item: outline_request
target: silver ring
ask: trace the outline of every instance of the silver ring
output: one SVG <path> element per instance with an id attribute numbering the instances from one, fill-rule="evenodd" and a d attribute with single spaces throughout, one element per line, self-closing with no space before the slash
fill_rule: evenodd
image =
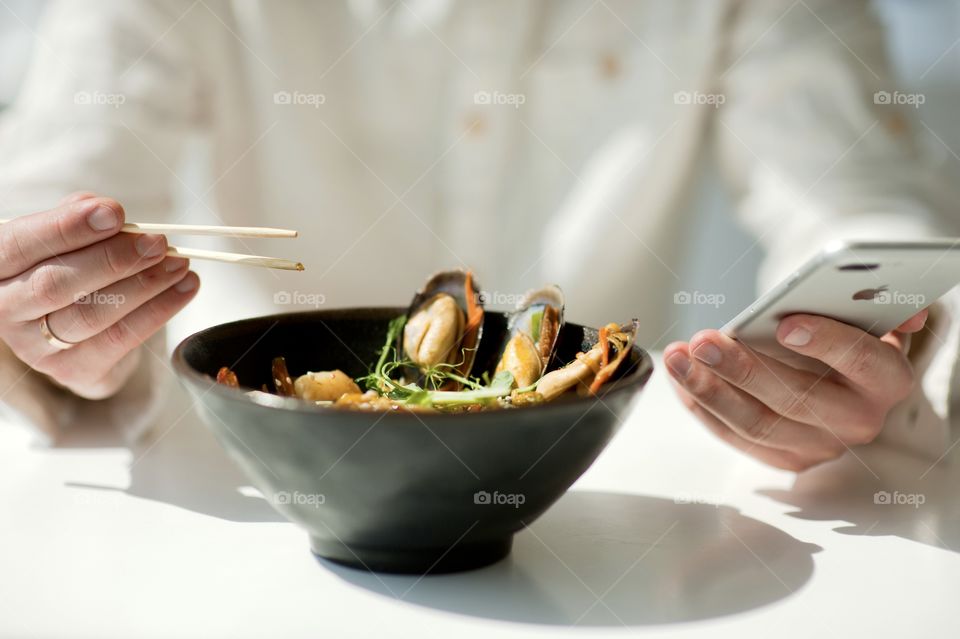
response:
<path id="1" fill-rule="evenodd" d="M 40 331 L 45 340 L 51 345 L 59 350 L 67 350 L 75 346 L 76 344 L 62 340 L 55 335 L 51 330 L 48 323 L 48 315 L 45 315 L 40 318 L 39 323 Z"/>

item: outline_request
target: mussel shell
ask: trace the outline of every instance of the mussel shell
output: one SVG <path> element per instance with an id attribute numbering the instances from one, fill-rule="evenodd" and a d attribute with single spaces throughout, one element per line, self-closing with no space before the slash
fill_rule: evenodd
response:
<path id="1" fill-rule="evenodd" d="M 445 293 L 453 298 L 464 315 L 466 328 L 469 321 L 469 310 L 471 303 L 482 312 L 481 289 L 475 278 L 469 273 L 472 300 L 467 300 L 467 284 L 468 272 L 461 270 L 441 271 L 431 276 L 420 290 L 415 294 L 407 312 L 408 321 L 423 305 L 432 301 L 438 294 Z M 457 351 L 463 353 L 463 361 L 456 371 L 463 377 L 469 376 L 472 369 L 483 328 L 482 314 L 478 326 L 473 330 L 468 330 L 462 335 Z M 422 383 L 422 372 L 408 367 L 404 372 L 406 379 Z M 397 351 L 400 357 L 405 357 L 404 338 L 405 331 L 401 331 L 397 343 Z"/>
<path id="2" fill-rule="evenodd" d="M 563 324 L 565 300 L 561 289 L 555 285 L 548 285 L 538 289 L 532 290 L 525 294 L 509 317 L 507 334 L 499 350 L 498 367 L 509 344 L 518 332 L 523 332 L 532 339 L 537 346 L 541 361 L 541 375 L 550 369 L 560 330 Z M 552 325 L 550 334 L 544 335 L 542 331 L 544 317 L 550 317 Z"/>

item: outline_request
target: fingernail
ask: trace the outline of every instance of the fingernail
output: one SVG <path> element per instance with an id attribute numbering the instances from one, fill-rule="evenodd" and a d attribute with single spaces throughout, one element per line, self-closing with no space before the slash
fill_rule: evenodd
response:
<path id="1" fill-rule="evenodd" d="M 176 290 L 181 293 L 186 293 L 192 291 L 197 288 L 198 280 L 191 272 L 186 275 L 183 280 L 182 280 L 175 285 Z"/>
<path id="2" fill-rule="evenodd" d="M 790 346 L 805 346 L 812 340 L 812 333 L 804 327 L 798 327 L 787 334 L 783 341 L 784 344 Z"/>
<path id="3" fill-rule="evenodd" d="M 694 357 L 711 367 L 719 364 L 722 359 L 722 353 L 717 346 L 709 342 L 705 342 L 696 348 L 692 353 Z"/>
<path id="4" fill-rule="evenodd" d="M 157 235 L 141 235 L 136 242 L 136 251 L 143 257 L 155 257 L 165 252 L 165 245 L 163 236 Z"/>
<path id="5" fill-rule="evenodd" d="M 688 358 L 681 353 L 674 353 L 667 358 L 666 363 L 667 367 L 674 376 L 680 379 L 685 379 L 689 373 L 690 365 Z"/>
<path id="6" fill-rule="evenodd" d="M 175 258 L 171 257 L 164 260 L 163 265 L 165 272 L 171 273 L 179 270 L 183 268 L 188 264 L 188 260 L 180 258 Z"/>
<path id="7" fill-rule="evenodd" d="M 88 223 L 91 228 L 96 231 L 105 231 L 116 227 L 119 221 L 119 217 L 113 209 L 105 206 L 98 206 L 88 217 Z"/>

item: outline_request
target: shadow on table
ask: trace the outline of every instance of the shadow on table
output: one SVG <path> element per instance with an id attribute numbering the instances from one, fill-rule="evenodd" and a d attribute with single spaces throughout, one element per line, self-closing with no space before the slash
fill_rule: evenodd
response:
<path id="1" fill-rule="evenodd" d="M 731 507 L 706 504 L 680 504 L 660 498 L 623 494 L 571 491 L 528 529 L 518 534 L 510 558 L 475 572 L 419 577 L 372 574 L 325 562 L 321 562 L 345 581 L 414 604 L 469 615 L 529 623 L 598 626 L 639 625 L 699 620 L 745 611 L 783 599 L 807 582 L 813 573 L 813 555 L 819 547 L 799 541 L 776 528 L 742 515 Z M 161 429 L 143 443 L 128 447 L 121 436 L 108 428 L 88 429 L 62 440 L 62 448 L 127 448 L 131 458 L 129 488 L 94 485 L 77 478 L 65 484 L 78 490 L 116 491 L 233 521 L 284 521 L 262 498 L 244 496 L 239 489 L 248 483 L 200 421 L 191 414 L 165 431 Z"/>
<path id="2" fill-rule="evenodd" d="M 894 536 L 956 552 L 960 549 L 960 468 L 955 460 L 945 459 L 936 463 L 930 459 L 911 456 L 902 452 L 878 446 L 855 450 L 857 456 L 850 455 L 800 474 L 790 490 L 760 490 L 761 494 L 797 508 L 790 516 L 803 520 L 847 522 L 833 529 L 840 534 L 874 536 Z"/>
<path id="3" fill-rule="evenodd" d="M 137 497 L 166 503 L 199 513 L 232 521 L 271 522 L 287 521 L 259 496 L 245 496 L 239 489 L 250 484 L 193 412 L 179 420 L 171 419 L 159 422 L 173 425 L 153 433 L 145 440 L 134 445 L 127 444 L 119 433 L 107 427 L 88 429 L 68 436 L 58 443 L 58 448 L 127 448 L 131 457 L 129 487 L 125 488 L 90 484 L 79 480 L 66 482 L 67 486 L 81 490 L 116 491 Z"/>
<path id="4" fill-rule="evenodd" d="M 510 557 L 484 569 L 465 573 L 419 577 L 392 575 L 376 575 L 319 560 L 343 580 L 384 595 L 419 605 L 467 615 L 527 623 L 596 626 L 644 625 L 699 620 L 745 611 L 783 599 L 805 584 L 813 574 L 813 555 L 820 547 L 802 542 L 775 528 L 740 514 L 731 507 L 702 504 L 680 504 L 660 498 L 623 494 L 571 491 L 528 529 L 518 534 Z"/>

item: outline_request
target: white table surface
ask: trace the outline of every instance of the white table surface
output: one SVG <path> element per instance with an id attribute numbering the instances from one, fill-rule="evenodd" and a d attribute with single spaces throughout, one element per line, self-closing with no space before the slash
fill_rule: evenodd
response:
<path id="1" fill-rule="evenodd" d="M 423 578 L 370 575 L 313 558 L 304 533 L 279 518 L 247 485 L 193 413 L 169 428 L 190 403 L 179 389 L 153 439 L 131 450 L 109 432 L 85 432 L 55 449 L 33 448 L 23 432 L 0 424 L 0 637 L 380 637 L 403 636 L 472 637 L 644 636 L 777 637 L 960 637 L 960 484 L 946 460 L 937 464 L 881 449 L 858 449 L 857 455 L 800 476 L 767 468 L 716 442 L 679 406 L 660 368 L 616 439 L 575 487 L 516 541 L 510 558 L 477 572 Z M 922 506 L 874 504 L 877 490 L 924 495 Z"/>

